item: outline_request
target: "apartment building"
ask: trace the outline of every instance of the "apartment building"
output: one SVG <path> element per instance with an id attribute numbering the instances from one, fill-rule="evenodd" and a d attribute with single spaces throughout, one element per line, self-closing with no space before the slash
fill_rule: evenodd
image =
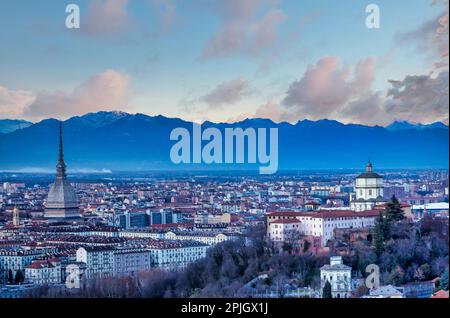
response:
<path id="1" fill-rule="evenodd" d="M 380 215 L 380 210 L 371 210 L 358 212 L 350 210 L 321 210 L 317 212 L 295 212 L 291 211 L 281 212 L 272 212 L 267 214 L 268 234 L 272 233 L 278 229 L 274 226 L 280 226 L 280 223 L 272 223 L 281 220 L 295 220 L 299 221 L 298 228 L 300 234 L 315 237 L 320 237 L 322 246 L 326 246 L 327 242 L 334 237 L 334 229 L 357 228 L 369 228 L 375 226 L 376 217 Z"/>

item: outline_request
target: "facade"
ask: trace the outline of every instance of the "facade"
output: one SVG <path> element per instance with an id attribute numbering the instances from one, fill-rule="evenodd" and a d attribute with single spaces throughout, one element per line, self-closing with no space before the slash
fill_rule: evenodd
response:
<path id="1" fill-rule="evenodd" d="M 114 249 L 110 247 L 97 246 L 95 247 L 83 247 L 78 249 L 76 253 L 76 261 L 81 262 L 86 264 L 86 277 L 89 279 L 96 277 L 106 277 L 114 275 Z"/>
<path id="2" fill-rule="evenodd" d="M 223 233 L 219 233 L 211 231 L 170 231 L 164 234 L 164 239 L 172 240 L 187 241 L 196 241 L 208 245 L 215 245 L 229 240 L 233 240 L 238 238 L 237 234 Z"/>
<path id="3" fill-rule="evenodd" d="M 85 273 L 87 280 L 96 277 L 103 277 L 129 275 L 142 271 L 149 271 L 152 267 L 152 254 L 150 249 L 146 248 L 123 248 L 101 247 L 85 247 L 77 249 L 77 261 L 86 264 L 86 269 Z"/>
<path id="4" fill-rule="evenodd" d="M 114 224 L 119 227 L 128 229 L 131 228 L 142 228 L 149 227 L 153 225 L 157 225 L 176 224 L 181 222 L 181 213 L 167 209 L 161 209 L 156 211 L 147 211 L 131 212 L 127 211 L 123 213 L 119 214 L 114 217 Z"/>
<path id="5" fill-rule="evenodd" d="M 383 204 L 388 201 L 384 198 L 384 194 L 383 190 L 384 186 L 383 177 L 377 173 L 373 172 L 373 167 L 370 160 L 366 167 L 366 172 L 361 174 L 356 178 L 355 191 L 355 195 L 351 199 L 350 205 L 351 209 L 358 212 L 362 211 L 371 210 L 377 205 Z"/>
<path id="6" fill-rule="evenodd" d="M 434 287 L 434 283 L 431 281 L 425 281 L 421 282 L 413 282 L 402 286 L 403 291 L 405 298 L 429 298 L 433 295 Z"/>
<path id="7" fill-rule="evenodd" d="M 413 205 L 411 211 L 411 212 L 414 216 L 418 218 L 422 218 L 426 213 L 433 215 L 443 216 L 447 216 L 448 218 L 449 212 L 449 203 L 445 202 L 440 202 L 442 203 L 434 203 L 419 205 Z"/>
<path id="8" fill-rule="evenodd" d="M 321 210 L 317 212 L 272 212 L 267 215 L 267 223 L 270 231 L 275 231 L 275 228 L 271 224 L 276 221 L 283 220 L 296 220 L 300 221 L 299 226 L 300 235 L 320 237 L 322 246 L 326 246 L 328 241 L 334 238 L 335 233 L 335 229 L 371 228 L 371 227 L 375 226 L 376 217 L 380 215 L 380 210 L 374 210 L 358 212 L 349 210 Z"/>
<path id="9" fill-rule="evenodd" d="M 155 241 L 148 244 L 148 246 L 152 254 L 152 263 L 154 266 L 166 271 L 175 271 L 183 269 L 189 264 L 206 256 L 206 252 L 209 246 L 208 245 L 193 241 Z"/>
<path id="10" fill-rule="evenodd" d="M 118 276 L 137 273 L 137 272 L 150 270 L 152 266 L 151 252 L 146 249 L 137 249 L 133 250 L 119 250 L 115 251 L 114 256 L 114 274 Z"/>
<path id="11" fill-rule="evenodd" d="M 57 284 L 62 282 L 61 271 L 61 264 L 59 260 L 55 259 L 51 260 L 37 260 L 33 261 L 30 265 L 26 266 L 25 271 L 25 282 L 30 284 L 39 285 Z"/>
<path id="12" fill-rule="evenodd" d="M 221 213 L 217 214 L 207 213 L 197 213 L 194 217 L 194 224 L 197 225 L 221 224 L 230 224 L 231 222 L 231 217 L 230 213 Z"/>
<path id="13" fill-rule="evenodd" d="M 192 230 L 188 231 L 177 230 L 164 232 L 166 231 L 147 229 L 145 230 L 135 229 L 133 230 L 127 230 L 119 232 L 118 235 L 120 237 L 135 238 L 139 238 L 159 240 L 167 239 L 168 240 L 191 241 L 196 241 L 205 244 L 210 245 L 214 245 L 230 240 L 234 240 L 239 238 L 239 234 L 237 233 L 217 231 L 212 230 L 210 231 L 196 231 Z"/>
<path id="14" fill-rule="evenodd" d="M 35 259 L 42 255 L 40 252 L 36 251 L 25 250 L 11 251 L 4 251 L 0 250 L 0 284 L 2 283 L 4 284 L 8 282 L 8 278 L 11 272 L 14 278 L 18 271 L 25 272 L 25 268 Z"/>
<path id="15" fill-rule="evenodd" d="M 174 211 L 170 209 L 161 209 L 159 210 L 150 212 L 150 224 L 153 225 L 176 224 L 181 222 L 181 213 Z"/>
<path id="16" fill-rule="evenodd" d="M 60 123 L 59 159 L 56 167 L 57 171 L 55 182 L 51 185 L 45 205 L 45 210 L 44 217 L 50 219 L 57 219 L 76 218 L 80 217 L 78 201 L 74 190 L 67 178 L 66 169 L 66 165 L 64 161 L 62 134 L 62 124 Z"/>
<path id="17" fill-rule="evenodd" d="M 268 233 L 269 239 L 275 242 L 283 242 L 294 239 L 297 236 L 295 235 L 300 233 L 301 222 L 297 219 L 280 219 L 270 223 L 268 227 Z"/>
<path id="18" fill-rule="evenodd" d="M 333 298 L 350 298 L 352 290 L 351 279 L 351 267 L 344 265 L 341 256 L 334 256 L 330 258 L 330 264 L 322 266 L 320 269 L 321 287 L 322 291 L 327 281 L 331 284 L 331 290 Z"/>
<path id="19" fill-rule="evenodd" d="M 385 285 L 387 286 L 382 286 L 378 288 L 373 289 L 369 291 L 369 295 L 364 296 L 364 298 L 404 298 L 404 295 L 402 289 L 394 286 L 392 285 Z"/>

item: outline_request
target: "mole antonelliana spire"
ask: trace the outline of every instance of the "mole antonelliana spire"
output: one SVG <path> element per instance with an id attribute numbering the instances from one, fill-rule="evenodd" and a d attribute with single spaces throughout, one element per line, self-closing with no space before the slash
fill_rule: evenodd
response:
<path id="1" fill-rule="evenodd" d="M 52 218 L 61 219 L 70 218 L 79 218 L 79 207 L 77 198 L 74 190 L 67 178 L 66 169 L 66 165 L 64 161 L 62 128 L 62 124 L 60 121 L 59 130 L 59 153 L 58 162 L 56 168 L 56 180 L 50 187 L 50 188 L 45 206 L 45 218 Z"/>
<path id="2" fill-rule="evenodd" d="M 60 122 L 59 129 L 59 155 L 57 167 L 57 178 L 65 178 L 66 176 L 66 166 L 64 160 L 63 148 L 62 133 L 62 122 Z"/>

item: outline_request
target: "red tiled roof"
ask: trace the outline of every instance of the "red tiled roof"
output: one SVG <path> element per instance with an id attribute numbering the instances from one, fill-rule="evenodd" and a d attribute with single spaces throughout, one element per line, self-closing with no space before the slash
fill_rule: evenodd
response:
<path id="1" fill-rule="evenodd" d="M 34 269 L 48 268 L 52 268 L 55 266 L 52 264 L 47 260 L 37 260 L 35 261 L 34 261 L 29 265 L 25 268 Z"/>
<path id="2" fill-rule="evenodd" d="M 272 224 L 286 224 L 301 223 L 298 219 L 279 219 L 277 220 L 270 223 Z"/>
<path id="3" fill-rule="evenodd" d="M 440 290 L 438 291 L 432 296 L 429 298 L 449 298 L 449 291 Z"/>
<path id="4" fill-rule="evenodd" d="M 191 222 L 185 222 L 183 223 L 179 223 L 161 224 L 154 224 L 150 226 L 150 228 L 161 229 L 169 228 L 188 227 L 192 227 L 193 225 L 193 223 Z"/>
<path id="5" fill-rule="evenodd" d="M 290 217 L 294 217 L 301 216 L 301 212 L 302 213 L 304 212 L 286 211 L 273 211 L 275 212 L 270 212 L 266 215 L 269 216 L 276 216 L 280 217 L 281 216 Z M 311 212 L 310 214 L 312 214 Z"/>
<path id="6" fill-rule="evenodd" d="M 282 212 L 284 211 L 271 212 L 267 215 L 270 217 L 302 217 L 323 218 L 328 218 L 351 217 L 375 217 L 380 214 L 380 210 L 370 210 L 366 211 L 358 212 L 351 210 L 321 210 L 316 212 L 298 212 L 290 211 Z"/>

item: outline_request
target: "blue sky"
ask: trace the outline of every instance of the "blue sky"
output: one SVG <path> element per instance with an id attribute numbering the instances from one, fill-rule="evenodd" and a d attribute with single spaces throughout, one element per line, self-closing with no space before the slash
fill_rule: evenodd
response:
<path id="1" fill-rule="evenodd" d="M 251 117 L 263 117 L 294 122 L 298 120 L 327 118 L 372 125 L 385 125 L 394 120 L 407 120 L 417 122 L 448 121 L 448 66 L 448 12 L 448 1 L 418 0 L 373 1 L 351 0 L 346 1 L 296 0 L 76 0 L 69 1 L 43 0 L 37 1 L 0 1 L 0 118 L 23 118 L 35 121 L 49 117 L 63 118 L 99 110 L 120 110 L 154 115 L 159 114 L 193 120 L 233 121 Z M 78 4 L 81 10 L 81 29 L 65 28 L 65 6 L 70 3 Z M 365 24 L 367 14 L 364 9 L 371 2 L 380 7 L 380 29 L 368 29 Z"/>

